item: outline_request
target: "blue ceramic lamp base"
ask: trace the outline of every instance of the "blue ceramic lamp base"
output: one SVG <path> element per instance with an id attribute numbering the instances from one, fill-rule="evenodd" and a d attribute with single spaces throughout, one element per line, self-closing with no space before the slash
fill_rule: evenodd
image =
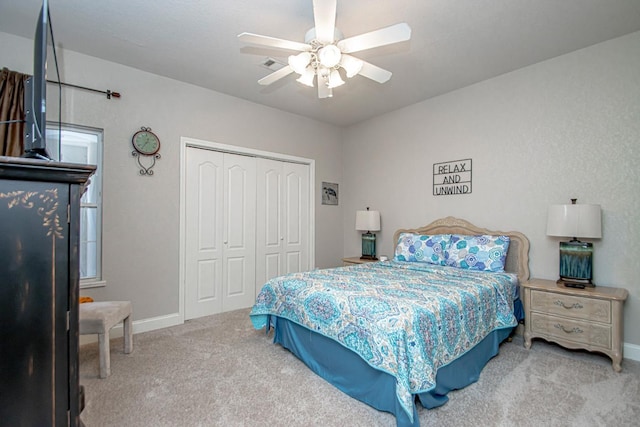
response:
<path id="1" fill-rule="evenodd" d="M 376 255 L 376 239 L 375 234 L 368 232 L 363 234 L 362 235 L 362 254 L 361 259 L 366 260 L 377 260 Z"/>
<path id="2" fill-rule="evenodd" d="M 566 242 L 560 242 L 560 278 L 557 282 L 567 287 L 581 288 L 590 287 L 596 287 L 592 280 L 592 269 L 593 247 L 592 243 L 587 243 L 576 240 Z"/>

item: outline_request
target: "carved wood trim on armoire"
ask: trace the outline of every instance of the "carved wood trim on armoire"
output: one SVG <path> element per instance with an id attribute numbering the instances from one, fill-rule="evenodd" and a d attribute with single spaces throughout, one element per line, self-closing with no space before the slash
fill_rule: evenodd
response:
<path id="1" fill-rule="evenodd" d="M 78 328 L 80 200 L 85 184 L 96 167 L 91 166 L 30 159 L 0 156 L 0 418 L 2 425 L 21 426 L 79 426 L 84 397 L 79 384 L 78 363 L 79 332 Z"/>

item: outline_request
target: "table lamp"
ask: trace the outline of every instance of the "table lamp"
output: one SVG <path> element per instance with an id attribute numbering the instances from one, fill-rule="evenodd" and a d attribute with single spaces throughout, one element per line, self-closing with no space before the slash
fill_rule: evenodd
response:
<path id="1" fill-rule="evenodd" d="M 551 236 L 572 237 L 571 241 L 559 243 L 560 261 L 560 278 L 557 283 L 570 287 L 581 288 L 594 287 L 592 269 L 593 243 L 581 242 L 578 238 L 602 238 L 601 215 L 601 205 L 587 204 L 576 204 L 577 199 L 571 199 L 572 204 L 550 206 L 548 212 L 547 235 Z"/>
<path id="2" fill-rule="evenodd" d="M 367 232 L 362 234 L 362 254 L 361 259 L 372 260 L 377 260 L 376 255 L 376 235 L 370 231 L 380 231 L 380 215 L 379 211 L 371 211 L 368 206 L 366 210 L 361 210 L 356 212 L 356 222 L 355 227 L 357 231 L 365 231 Z"/>

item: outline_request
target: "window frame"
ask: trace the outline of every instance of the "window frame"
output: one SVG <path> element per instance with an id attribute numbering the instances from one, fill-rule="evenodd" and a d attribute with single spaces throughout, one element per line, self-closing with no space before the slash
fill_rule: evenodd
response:
<path id="1" fill-rule="evenodd" d="M 96 209 L 96 257 L 95 261 L 96 267 L 96 272 L 95 276 L 80 278 L 80 288 L 85 288 L 104 287 L 106 283 L 103 278 L 103 262 L 102 258 L 103 248 L 103 157 L 103 141 L 104 129 L 67 123 L 54 122 L 48 121 L 46 129 L 47 132 L 62 132 L 67 131 L 95 135 L 97 139 L 96 156 L 96 171 L 90 178 L 90 185 L 96 187 L 96 198 L 95 203 L 86 203 L 81 200 L 80 205 L 82 212 L 82 208 Z M 50 148 L 56 148 L 56 152 L 49 151 L 50 156 L 60 158 L 62 145 L 61 134 L 56 139 L 58 146 Z M 48 141 L 47 148 L 51 147 Z M 79 217 L 83 218 L 82 213 Z"/>

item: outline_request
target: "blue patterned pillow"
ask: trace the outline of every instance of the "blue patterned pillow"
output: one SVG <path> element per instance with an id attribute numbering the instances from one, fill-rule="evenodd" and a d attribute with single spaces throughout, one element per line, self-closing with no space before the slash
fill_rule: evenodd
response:
<path id="1" fill-rule="evenodd" d="M 438 265 L 444 265 L 445 259 L 444 252 L 449 242 L 451 234 L 429 235 L 424 235 L 409 233 L 401 233 L 396 246 L 394 261 L 423 262 Z"/>
<path id="2" fill-rule="evenodd" d="M 501 236 L 479 235 L 475 236 L 459 235 L 452 235 L 448 246 L 445 251 L 445 265 L 460 268 L 473 270 L 499 272 L 503 272 L 510 240 L 509 236 Z"/>

